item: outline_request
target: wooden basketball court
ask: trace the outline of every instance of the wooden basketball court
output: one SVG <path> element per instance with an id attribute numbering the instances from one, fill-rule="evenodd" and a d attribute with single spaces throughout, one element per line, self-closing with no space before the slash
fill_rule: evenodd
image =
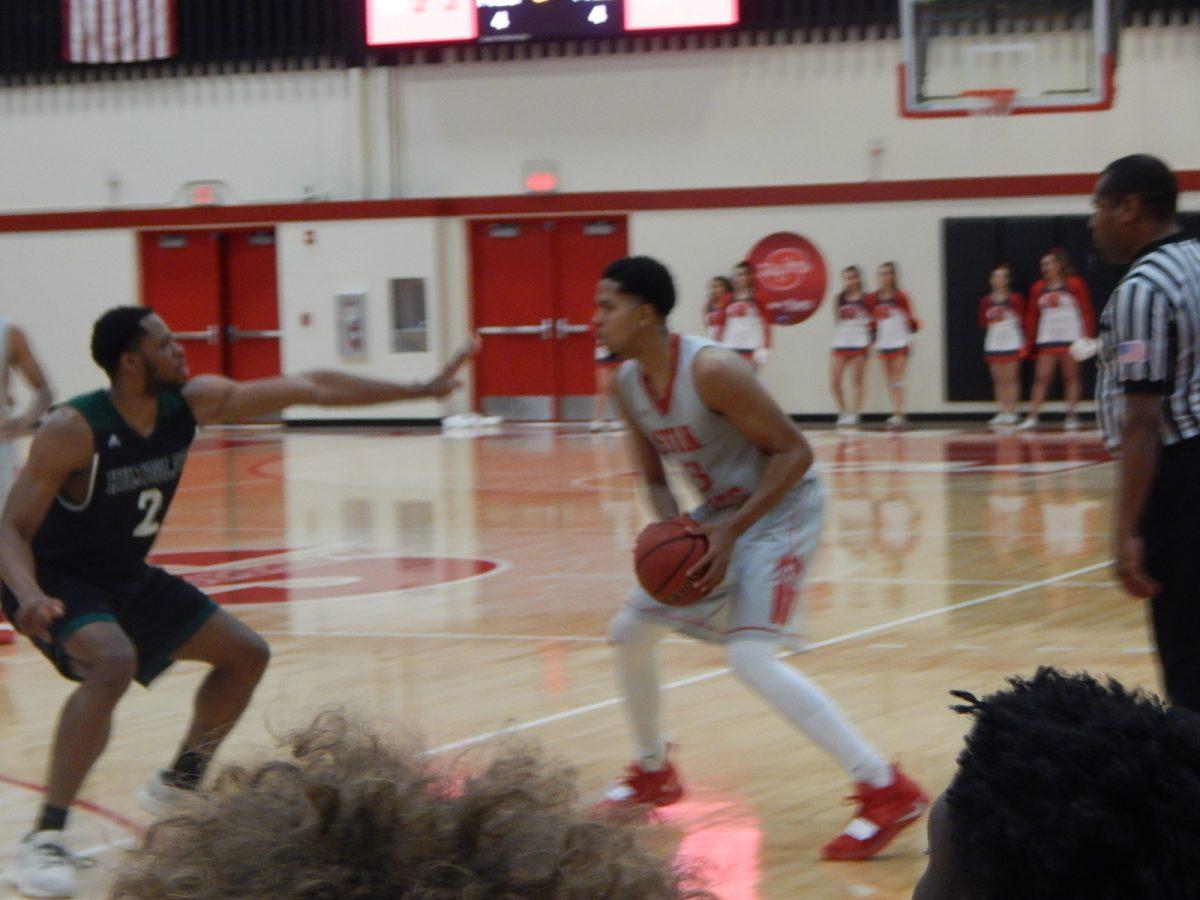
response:
<path id="1" fill-rule="evenodd" d="M 630 550 L 645 515 L 620 437 L 569 428 L 512 426 L 483 435 L 382 431 L 216 430 L 197 443 L 158 547 L 160 562 L 188 575 L 270 639 L 275 657 L 255 701 L 221 756 L 227 761 L 270 752 L 271 735 L 301 724 L 322 704 L 349 704 L 390 732 L 415 728 L 436 751 L 455 754 L 510 730 L 535 738 L 579 767 L 585 798 L 595 797 L 629 760 L 630 749 L 604 640 L 605 625 L 632 583 Z M 824 540 L 806 588 L 802 633 L 809 647 L 792 660 L 835 698 L 866 735 L 936 793 L 949 781 L 966 723 L 948 709 L 950 688 L 990 692 L 1010 673 L 1031 673 L 1040 663 L 1104 673 L 1147 687 L 1157 683 L 1141 607 L 1109 584 L 1107 535 L 1112 468 L 1095 432 L 995 435 L 977 427 L 888 433 L 812 431 L 831 493 Z M 875 862 L 820 863 L 817 849 L 846 822 L 848 785 L 837 767 L 727 674 L 720 649 L 672 638 L 661 648 L 666 720 L 690 796 L 664 814 L 658 832 L 663 851 L 706 866 L 712 890 L 721 898 L 907 898 L 924 864 L 924 830 L 914 827 Z M 85 896 L 98 896 L 117 853 L 147 821 L 132 797 L 152 769 L 168 763 L 185 725 L 200 666 L 177 665 L 147 692 L 135 686 L 118 709 L 114 739 L 83 791 L 87 806 L 74 812 L 69 844 L 100 862 L 84 874 Z M 0 859 L 32 824 L 56 710 L 70 689 L 29 645 L 0 648 Z"/>

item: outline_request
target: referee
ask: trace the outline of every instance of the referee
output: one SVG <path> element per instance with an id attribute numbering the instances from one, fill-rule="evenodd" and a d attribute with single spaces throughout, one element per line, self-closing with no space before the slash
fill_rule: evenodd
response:
<path id="1" fill-rule="evenodd" d="M 1090 226 L 1095 247 L 1107 261 L 1131 265 L 1112 295 L 1099 324 L 1100 377 L 1097 386 L 1097 406 L 1105 443 L 1120 458 L 1113 540 L 1116 575 L 1128 593 L 1151 600 L 1151 616 L 1166 694 L 1174 705 L 1200 711 L 1200 242 L 1183 234 L 1176 219 L 1177 183 L 1165 163 L 1149 155 L 1132 155 L 1113 161 L 1101 174 L 1095 188 Z"/>

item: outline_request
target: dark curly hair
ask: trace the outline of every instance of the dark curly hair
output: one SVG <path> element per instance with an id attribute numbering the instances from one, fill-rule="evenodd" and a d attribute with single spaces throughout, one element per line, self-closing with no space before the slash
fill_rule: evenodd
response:
<path id="1" fill-rule="evenodd" d="M 1103 683 L 1086 674 L 1067 674 L 1043 666 L 1032 679 L 1010 678 L 1010 688 L 979 700 L 968 692 L 952 692 L 966 703 L 953 708 L 976 719 L 959 759 L 959 771 L 946 793 L 954 858 L 967 896 L 987 900 L 1087 898 L 1093 900 L 1199 897 L 1200 889 L 1200 721 L 1193 712 L 1166 706 L 1161 700 L 1110 679 Z"/>
<path id="2" fill-rule="evenodd" d="M 660 262 L 647 256 L 636 256 L 619 259 L 609 264 L 600 277 L 617 282 L 621 292 L 638 298 L 653 307 L 662 319 L 666 319 L 674 308 L 676 301 L 676 294 L 673 280 L 669 270 Z"/>
<path id="3" fill-rule="evenodd" d="M 574 900 L 633 898 L 656 900 L 708 896 L 684 887 L 685 877 L 638 846 L 633 825 L 590 819 L 575 811 L 575 771 L 545 758 L 531 745 L 504 747 L 474 774 L 434 760 L 416 747 L 387 742 L 342 711 L 325 711 L 307 728 L 283 739 L 287 757 L 251 768 L 226 767 L 210 792 L 199 794 L 175 815 L 154 825 L 126 860 L 111 896 L 144 900 L 261 898 L 275 900 Z"/>
<path id="4" fill-rule="evenodd" d="M 120 306 L 107 310 L 94 324 L 90 344 L 92 358 L 111 378 L 115 377 L 122 354 L 135 349 L 140 339 L 144 336 L 143 323 L 146 318 L 156 313 L 150 307 Z"/>

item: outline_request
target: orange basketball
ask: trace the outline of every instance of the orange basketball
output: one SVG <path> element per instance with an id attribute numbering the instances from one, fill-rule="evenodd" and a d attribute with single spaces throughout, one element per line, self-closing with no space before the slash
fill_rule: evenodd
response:
<path id="1" fill-rule="evenodd" d="M 635 570 L 640 585 L 654 599 L 664 604 L 674 606 L 689 606 L 701 600 L 705 593 L 696 589 L 687 573 L 708 551 L 708 539 L 704 536 L 689 533 L 687 529 L 696 523 L 689 518 L 682 516 L 675 519 L 653 523 L 645 528 L 638 537 L 635 546 Z"/>

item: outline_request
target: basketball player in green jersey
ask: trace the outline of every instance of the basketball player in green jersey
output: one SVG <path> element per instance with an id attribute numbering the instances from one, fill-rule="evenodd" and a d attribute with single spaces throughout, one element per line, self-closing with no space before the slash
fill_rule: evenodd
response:
<path id="1" fill-rule="evenodd" d="M 198 660 L 212 666 L 196 695 L 192 720 L 172 766 L 158 773 L 138 798 L 153 812 L 199 784 L 212 755 L 245 709 L 267 665 L 270 649 L 261 637 L 187 582 L 145 562 L 173 498 L 197 425 L 262 417 L 296 404 L 352 406 L 449 395 L 457 386 L 456 373 L 475 351 L 467 346 L 430 382 L 406 385 L 323 371 L 243 382 L 206 374 L 189 380 L 183 351 L 162 319 L 145 306 L 109 309 L 93 326 L 91 355 L 110 378 L 110 388 L 74 398 L 50 413 L 34 439 L 28 462 L 16 480 L 0 523 L 0 566 L 4 612 L 65 677 L 80 683 L 61 711 L 51 753 L 45 801 L 33 832 L 22 842 L 8 877 L 23 894 L 42 897 L 73 896 L 76 862 L 60 841 L 68 810 L 108 740 L 113 710 L 133 679 L 146 686 L 175 660 Z"/>

